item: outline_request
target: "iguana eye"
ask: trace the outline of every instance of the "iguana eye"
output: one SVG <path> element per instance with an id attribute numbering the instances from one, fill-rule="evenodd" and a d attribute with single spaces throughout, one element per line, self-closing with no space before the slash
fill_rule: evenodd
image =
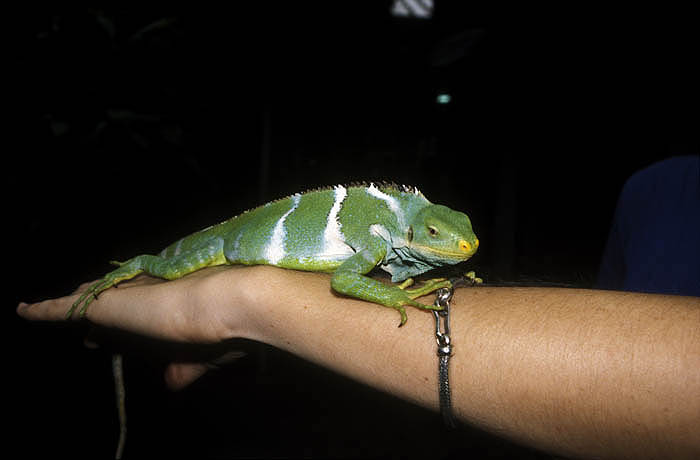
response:
<path id="1" fill-rule="evenodd" d="M 433 226 L 429 226 L 428 229 L 430 235 L 433 236 L 433 237 L 438 235 L 438 230 L 437 228 Z"/>
<path id="2" fill-rule="evenodd" d="M 413 230 L 412 226 L 409 226 L 407 233 L 407 241 L 410 243 L 412 241 L 413 237 Z"/>

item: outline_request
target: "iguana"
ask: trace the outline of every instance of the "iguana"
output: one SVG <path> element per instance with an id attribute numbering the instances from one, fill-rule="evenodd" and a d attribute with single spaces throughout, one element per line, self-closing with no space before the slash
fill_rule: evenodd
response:
<path id="1" fill-rule="evenodd" d="M 443 307 L 420 304 L 416 298 L 451 285 L 445 278 L 431 279 L 418 288 L 406 289 L 413 284 L 412 277 L 437 267 L 454 264 L 467 260 L 475 253 L 479 244 L 467 215 L 444 206 L 433 204 L 415 187 L 370 183 L 311 190 L 273 201 L 178 240 L 161 251 L 159 255 L 140 255 L 123 262 L 113 262 L 117 268 L 86 289 L 66 314 L 70 318 L 77 309 L 82 317 L 90 303 L 102 292 L 119 283 L 143 273 L 172 280 L 206 267 L 226 264 L 271 265 L 284 268 L 332 273 L 331 286 L 336 292 L 396 309 L 401 315 L 400 327 L 407 322 L 405 305 L 427 310 L 439 310 Z M 116 457 L 121 458 L 126 436 L 126 422 L 121 357 L 115 354 L 113 364 L 120 422 L 120 434 Z M 376 266 L 392 274 L 392 282 L 404 282 L 399 285 L 390 285 L 366 276 Z M 476 282 L 482 281 L 470 272 L 466 275 Z"/>
<path id="2" fill-rule="evenodd" d="M 415 187 L 371 183 L 315 189 L 270 202 L 178 240 L 161 251 L 159 255 L 139 255 L 125 262 L 112 262 L 119 267 L 88 288 L 72 306 L 66 316 L 71 317 L 76 309 L 83 315 L 91 302 L 102 292 L 118 283 L 143 273 L 170 280 L 179 278 L 202 268 L 224 264 L 271 265 L 284 268 L 332 273 L 331 286 L 336 292 L 396 309 L 401 315 L 400 327 L 407 321 L 405 306 L 437 311 L 440 307 L 422 304 L 413 299 L 450 285 L 449 281 L 442 278 L 431 279 L 418 288 L 407 289 L 413 282 L 412 277 L 437 267 L 459 263 L 469 259 L 480 245 L 467 215 L 444 206 L 433 204 Z M 400 286 L 392 286 L 366 276 L 376 266 L 390 273 L 392 282 L 404 281 Z"/>

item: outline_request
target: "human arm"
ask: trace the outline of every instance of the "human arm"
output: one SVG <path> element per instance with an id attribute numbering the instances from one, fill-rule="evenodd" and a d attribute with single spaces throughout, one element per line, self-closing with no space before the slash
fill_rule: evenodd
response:
<path id="1" fill-rule="evenodd" d="M 455 349 L 450 368 L 455 411 L 463 421 L 560 455 L 612 457 L 693 457 L 700 453 L 700 440 L 696 427 L 700 425 L 700 328 L 700 299 L 584 290 L 484 287 L 458 290 L 453 301 L 451 326 Z M 89 321 L 170 340 L 197 343 L 215 343 L 234 337 L 258 340 L 286 350 L 365 383 L 421 405 L 438 409 L 433 315 L 413 311 L 404 327 L 396 328 L 395 311 L 333 294 L 329 286 L 329 276 L 263 267 L 209 269 L 169 283 L 155 283 L 148 279 L 104 292 L 88 311 Z M 62 319 L 74 296 L 18 308 L 21 315 L 29 319 Z"/>

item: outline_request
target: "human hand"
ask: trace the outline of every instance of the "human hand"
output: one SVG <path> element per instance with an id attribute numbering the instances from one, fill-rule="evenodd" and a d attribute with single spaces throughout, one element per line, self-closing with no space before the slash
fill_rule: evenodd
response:
<path id="1" fill-rule="evenodd" d="M 247 322 L 245 315 L 251 303 L 247 299 L 248 287 L 253 285 L 251 270 L 240 267 L 213 267 L 198 271 L 180 279 L 167 282 L 153 277 L 141 276 L 102 293 L 88 308 L 84 319 L 97 326 L 114 328 L 157 339 L 186 344 L 199 345 L 217 344 L 231 338 L 243 336 Z M 85 283 L 70 295 L 31 304 L 20 303 L 16 312 L 25 319 L 36 321 L 63 321 L 80 319 L 76 312 L 69 320 L 65 318 L 66 313 L 79 296 L 92 283 Z M 173 362 L 165 369 L 165 380 L 172 389 L 183 388 L 205 373 L 212 366 L 208 362 Z M 228 350 L 214 360 L 219 363 L 237 355 Z M 235 290 L 229 287 L 235 283 Z"/>

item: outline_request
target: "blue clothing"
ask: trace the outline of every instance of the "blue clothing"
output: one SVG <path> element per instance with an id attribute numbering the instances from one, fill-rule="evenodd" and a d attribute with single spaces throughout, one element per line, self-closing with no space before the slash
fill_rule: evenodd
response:
<path id="1" fill-rule="evenodd" d="M 626 183 L 620 196 L 599 273 L 597 288 L 700 296 L 700 155 L 669 158 L 634 174 Z"/>

